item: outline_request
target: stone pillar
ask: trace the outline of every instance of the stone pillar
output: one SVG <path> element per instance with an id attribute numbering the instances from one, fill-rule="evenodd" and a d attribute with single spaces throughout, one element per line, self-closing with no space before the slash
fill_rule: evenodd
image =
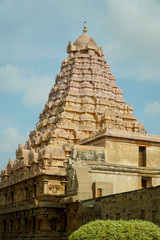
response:
<path id="1" fill-rule="evenodd" d="M 42 215 L 41 230 L 41 232 L 51 232 L 51 224 L 49 220 L 48 219 L 48 215 L 46 214 L 47 215 Z"/>
<path id="2" fill-rule="evenodd" d="M 34 214 L 32 217 L 32 232 L 35 233 L 37 232 L 37 223 L 36 225 L 37 221 L 36 220 L 36 216 Z"/>
<path id="3" fill-rule="evenodd" d="M 21 216 L 20 223 L 20 233 L 26 233 L 27 231 L 25 223 L 25 221 L 27 217 L 26 218 L 23 214 L 23 216 Z"/>
<path id="4" fill-rule="evenodd" d="M 46 195 L 48 191 L 47 187 L 48 181 L 49 180 L 46 179 L 42 180 L 42 181 L 44 185 L 43 186 L 43 194 Z"/>

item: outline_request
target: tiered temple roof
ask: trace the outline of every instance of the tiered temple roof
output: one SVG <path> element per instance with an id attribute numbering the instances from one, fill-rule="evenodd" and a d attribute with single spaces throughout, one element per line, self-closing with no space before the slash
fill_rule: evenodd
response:
<path id="1" fill-rule="evenodd" d="M 67 48 L 68 56 L 62 63 L 60 73 L 56 76 L 55 83 L 49 94 L 49 97 L 43 111 L 39 117 L 39 121 L 36 126 L 35 130 L 31 131 L 28 140 L 24 146 L 20 145 L 16 152 L 16 161 L 10 159 L 6 168 L 1 171 L 1 186 L 5 186 L 14 182 L 22 180 L 30 176 L 39 174 L 46 170 L 46 165 L 50 170 L 50 174 L 56 174 L 65 175 L 65 164 L 64 145 L 69 143 L 70 147 L 87 138 L 91 138 L 96 135 L 106 131 L 108 129 L 124 132 L 136 133 L 144 135 L 146 132 L 142 123 L 138 122 L 133 113 L 133 107 L 125 102 L 123 98 L 123 91 L 118 87 L 103 54 L 102 48 L 97 46 L 96 42 L 87 33 L 83 33 L 73 44 L 70 41 Z"/>

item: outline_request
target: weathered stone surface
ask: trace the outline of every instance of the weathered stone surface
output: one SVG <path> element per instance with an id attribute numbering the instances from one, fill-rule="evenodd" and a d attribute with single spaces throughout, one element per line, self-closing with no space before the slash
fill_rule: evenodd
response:
<path id="1" fill-rule="evenodd" d="M 75 149 L 75 151 L 74 149 L 71 155 L 72 158 L 77 161 L 79 160 L 92 161 L 104 162 L 105 160 L 105 152 L 103 151 L 89 150 L 83 149 L 85 150 L 79 150 Z"/>
<path id="2" fill-rule="evenodd" d="M 70 55 L 62 62 L 61 71 L 57 76 L 55 86 L 51 89 L 47 103 L 45 105 L 43 112 L 40 114 L 39 121 L 36 126 L 36 129 L 30 132 L 29 138 L 25 145 L 26 146 L 20 145 L 16 151 L 16 161 L 9 165 L 7 169 L 2 170 L 2 181 L 1 185 L 3 186 L 3 180 L 12 178 L 12 171 L 21 178 L 22 173 L 25 169 L 25 174 L 28 175 L 28 171 L 31 172 L 42 171 L 45 167 L 53 169 L 50 163 L 56 158 L 52 156 L 56 145 L 59 149 L 59 156 L 57 156 L 57 161 L 64 158 L 64 153 L 60 154 L 63 143 L 67 143 L 73 145 L 81 140 L 89 137 L 90 138 L 95 134 L 100 133 L 106 129 L 112 129 L 129 132 L 136 132 L 145 134 L 146 132 L 142 124 L 137 121 L 133 114 L 133 107 L 125 103 L 123 96 L 123 91 L 117 87 L 115 80 L 104 57 L 102 49 L 98 47 L 95 41 L 87 34 L 83 34 L 73 44 L 69 42 L 67 50 Z"/>
<path id="3" fill-rule="evenodd" d="M 160 187 L 158 187 L 140 190 L 124 193 L 107 196 L 99 198 L 91 199 L 80 202 L 73 202 L 70 204 L 68 204 L 68 210 L 67 223 L 68 221 L 67 232 L 69 236 L 73 231 L 77 230 L 80 226 L 87 223 L 87 222 L 99 219 L 105 220 L 106 219 L 116 220 L 123 219 L 125 220 L 138 219 L 150 221 L 160 226 L 160 222 L 159 218 L 160 210 L 159 208 L 160 200 L 159 196 L 160 192 Z"/>
<path id="4" fill-rule="evenodd" d="M 24 146 L 20 144 L 16 152 L 16 160 L 9 159 L 7 166 L 1 171 L 0 194 L 0 223 L 2 227 L 0 230 L 0 239 L 44 239 L 48 240 L 53 239 L 61 240 L 67 238 L 66 229 L 73 230 L 72 224 L 78 227 L 78 218 L 74 218 L 74 223 L 70 219 L 73 209 L 73 215 L 75 210 L 72 207 L 76 201 L 76 208 L 78 208 L 81 201 L 99 196 L 103 196 L 142 188 L 142 184 L 146 183 L 145 187 L 156 186 L 160 184 L 160 137 L 156 136 L 147 135 L 143 125 L 139 122 L 133 114 L 133 107 L 125 102 L 123 98 L 123 91 L 119 89 L 111 72 L 109 66 L 104 57 L 103 51 L 90 36 L 85 33 L 78 38 L 73 44 L 70 41 L 67 48 L 68 56 L 62 63 L 60 73 L 56 75 L 55 83 L 49 94 L 48 100 L 42 112 L 39 116 L 39 120 L 34 130 L 30 132 L 29 137 Z M 100 214 L 96 204 L 94 213 L 97 218 Z M 145 159 L 140 163 L 139 157 L 140 153 L 143 154 Z"/>

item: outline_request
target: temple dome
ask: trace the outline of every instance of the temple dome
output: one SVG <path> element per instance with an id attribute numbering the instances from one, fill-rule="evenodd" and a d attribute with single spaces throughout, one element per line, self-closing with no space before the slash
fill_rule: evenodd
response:
<path id="1" fill-rule="evenodd" d="M 83 49 L 88 47 L 91 48 L 97 49 L 98 47 L 96 43 L 93 38 L 89 36 L 89 35 L 85 33 L 86 34 L 83 34 L 76 39 L 73 45 L 74 45 L 78 48 L 76 49 L 80 49 L 84 48 Z"/>

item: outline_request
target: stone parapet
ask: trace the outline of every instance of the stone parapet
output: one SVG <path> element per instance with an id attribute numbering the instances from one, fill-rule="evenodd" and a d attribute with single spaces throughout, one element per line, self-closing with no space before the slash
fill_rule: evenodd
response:
<path id="1" fill-rule="evenodd" d="M 66 240 L 66 226 L 68 234 L 86 221 L 107 216 L 106 207 L 111 206 L 113 209 L 112 198 L 115 199 L 116 207 L 123 202 L 121 196 L 124 196 L 124 202 L 128 204 L 124 194 L 109 198 L 95 198 L 115 193 L 138 189 L 142 187 L 155 186 L 160 184 L 159 154 L 160 150 L 160 137 L 148 135 L 142 123 L 137 120 L 133 113 L 133 107 L 125 102 L 122 90 L 117 86 L 115 77 L 111 73 L 109 64 L 105 60 L 102 48 L 97 46 L 96 42 L 87 34 L 82 34 L 73 44 L 69 42 L 67 49 L 68 57 L 62 61 L 60 73 L 56 75 L 55 84 L 50 91 L 47 103 L 46 103 L 34 130 L 30 132 L 29 137 L 24 146 L 20 144 L 16 152 L 16 160 L 9 159 L 7 166 L 1 171 L 0 194 L 0 239 L 45 239 Z M 117 213 L 117 217 L 126 210 L 121 210 Z M 102 204 L 105 210 L 103 216 Z M 84 201 L 90 198 L 89 202 Z"/>
<path id="2" fill-rule="evenodd" d="M 68 211 L 67 218 L 68 222 L 67 229 L 68 236 L 82 225 L 87 223 L 87 222 L 99 219 L 105 220 L 106 219 L 116 220 L 123 219 L 125 220 L 138 219 L 150 221 L 160 226 L 160 221 L 159 217 L 160 211 L 159 207 L 160 201 L 160 186 L 144 189 L 133 191 L 96 198 L 83 201 L 75 202 L 74 201 L 70 202 L 66 202 L 67 207 Z"/>
<path id="3" fill-rule="evenodd" d="M 159 144 L 160 146 L 160 136 L 156 135 L 143 134 L 131 132 L 127 132 L 122 130 L 114 130 L 106 128 L 103 132 L 99 133 L 96 134 L 91 137 L 80 141 L 79 144 L 83 145 L 88 144 L 91 142 L 94 143 L 95 140 L 102 139 L 116 139 L 120 141 L 129 141 L 144 142 L 150 144 L 150 143 L 158 146 Z"/>

